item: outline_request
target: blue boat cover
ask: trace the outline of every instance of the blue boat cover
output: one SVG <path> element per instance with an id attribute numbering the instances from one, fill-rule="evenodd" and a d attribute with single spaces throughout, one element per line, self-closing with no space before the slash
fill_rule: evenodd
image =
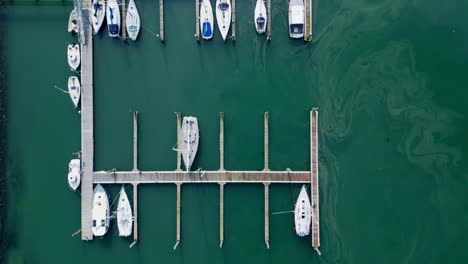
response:
<path id="1" fill-rule="evenodd" d="M 119 32 L 119 26 L 116 24 L 109 24 L 108 27 L 110 33 L 114 35 L 118 34 Z"/>
<path id="2" fill-rule="evenodd" d="M 230 6 L 226 3 L 221 3 L 218 5 L 220 10 L 222 11 L 226 11 L 229 7 Z"/>
<path id="3" fill-rule="evenodd" d="M 204 37 L 208 37 L 212 36 L 212 31 L 211 24 L 209 22 L 205 21 L 204 23 L 203 21 L 202 28 L 202 36 Z"/>
<path id="4" fill-rule="evenodd" d="M 303 33 L 303 29 L 304 25 L 302 24 L 292 24 L 290 27 L 290 33 L 301 34 Z"/>
<path id="5" fill-rule="evenodd" d="M 264 17 L 261 17 L 257 18 L 257 23 L 263 24 L 264 22 L 265 24 L 265 18 Z"/>

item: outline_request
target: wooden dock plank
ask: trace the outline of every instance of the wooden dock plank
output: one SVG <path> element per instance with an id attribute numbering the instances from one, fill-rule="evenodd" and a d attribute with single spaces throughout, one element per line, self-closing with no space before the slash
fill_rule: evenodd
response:
<path id="1" fill-rule="evenodd" d="M 320 245 L 319 210 L 319 197 L 318 162 L 318 110 L 314 108 L 310 113 L 310 117 L 311 153 L 311 187 L 312 209 L 312 246 L 320 255 L 320 251 L 318 249 Z"/>
<path id="2" fill-rule="evenodd" d="M 81 46 L 81 160 L 82 164 L 81 187 L 81 240 L 93 240 L 92 225 L 92 216 L 91 216 L 93 192 L 94 148 L 94 143 L 93 96 L 93 50 L 92 25 L 89 23 L 82 23 L 86 28 L 86 34 L 87 44 Z M 91 0 L 83 0 L 83 6 L 91 6 Z M 82 11 L 86 13 L 86 9 Z"/>

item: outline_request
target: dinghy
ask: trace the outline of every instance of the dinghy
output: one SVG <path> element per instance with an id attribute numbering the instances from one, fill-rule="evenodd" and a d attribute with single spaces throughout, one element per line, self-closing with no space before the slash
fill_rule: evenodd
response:
<path id="1" fill-rule="evenodd" d="M 190 171 L 192 165 L 196 155 L 198 149 L 199 139 L 199 135 L 198 122 L 196 117 L 184 117 L 182 122 L 182 126 L 180 130 L 180 133 L 178 137 L 178 150 L 181 154 L 183 158 L 185 166 L 187 171 Z"/>
<path id="2" fill-rule="evenodd" d="M 81 164 L 80 159 L 72 159 L 69 164 L 68 181 L 68 183 L 71 189 L 74 191 L 78 188 L 80 184 L 81 169 Z"/>
<path id="3" fill-rule="evenodd" d="M 109 203 L 109 199 L 106 192 L 102 186 L 99 183 L 94 190 L 93 196 L 92 219 L 92 229 L 94 236 L 104 236 L 107 232 L 109 228 L 110 222 Z"/>
<path id="4" fill-rule="evenodd" d="M 80 64 L 80 48 L 78 44 L 73 45 L 69 44 L 67 50 L 67 57 L 68 63 L 72 70 L 77 70 Z"/>
<path id="5" fill-rule="evenodd" d="M 257 0 L 255 8 L 254 18 L 254 22 L 255 24 L 257 33 L 261 34 L 265 33 L 266 29 L 267 18 L 267 14 L 265 5 L 264 0 Z"/>
<path id="6" fill-rule="evenodd" d="M 227 34 L 228 34 L 231 22 L 231 4 L 230 0 L 217 0 L 216 3 L 216 17 L 219 30 L 222 36 L 223 40 L 226 40 Z"/>
<path id="7" fill-rule="evenodd" d="M 108 27 L 108 29 L 110 37 L 119 37 L 121 19 L 119 6 L 117 2 L 117 0 L 109 0 L 107 1 L 106 12 L 106 19 Z"/>
<path id="8" fill-rule="evenodd" d="M 309 235 L 312 217 L 312 210 L 309 198 L 306 190 L 305 185 L 303 185 L 300 193 L 297 200 L 295 208 L 295 229 L 298 236 L 304 236 Z"/>
<path id="9" fill-rule="evenodd" d="M 104 1 L 105 0 L 93 0 L 92 7 L 92 16 L 91 16 L 93 28 L 93 34 L 97 34 L 99 31 L 103 23 L 105 17 L 106 5 Z"/>
<path id="10" fill-rule="evenodd" d="M 70 76 L 68 80 L 68 92 L 75 108 L 77 108 L 80 99 L 81 89 L 80 84 L 78 78 L 75 76 Z"/>
<path id="11" fill-rule="evenodd" d="M 68 26 L 68 32 L 74 33 L 78 33 L 78 13 L 75 7 L 71 12 L 69 17 Z"/>
<path id="12" fill-rule="evenodd" d="M 305 21 L 304 4 L 303 0 L 290 0 L 289 5 L 289 33 L 290 37 L 295 39 L 302 38 L 304 35 L 304 23 Z"/>
<path id="13" fill-rule="evenodd" d="M 133 222 L 133 216 L 131 206 L 124 188 L 123 185 L 120 192 L 119 199 L 117 209 L 117 223 L 119 232 L 119 236 L 123 236 L 125 237 L 130 236 L 132 232 Z"/>
<path id="14" fill-rule="evenodd" d="M 213 20 L 213 13 L 211 4 L 209 0 L 203 0 L 200 7 L 200 26 L 202 37 L 202 38 L 207 40 L 212 38 L 213 36 L 213 31 L 214 27 Z"/>
<path id="15" fill-rule="evenodd" d="M 140 30 L 140 17 L 134 1 L 135 0 L 130 0 L 129 4 L 128 5 L 126 19 L 126 29 L 128 33 L 128 35 L 134 42 L 137 38 L 138 34 Z"/>

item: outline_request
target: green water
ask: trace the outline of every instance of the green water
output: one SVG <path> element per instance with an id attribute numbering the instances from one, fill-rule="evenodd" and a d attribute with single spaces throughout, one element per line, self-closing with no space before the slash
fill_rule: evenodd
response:
<path id="1" fill-rule="evenodd" d="M 310 237 L 300 238 L 294 234 L 292 214 L 272 215 L 270 219 L 270 250 L 265 249 L 263 219 L 263 185 L 226 185 L 225 190 L 225 239 L 223 248 L 219 250 L 219 194 L 217 185 L 182 185 L 182 240 L 177 250 L 173 251 L 176 229 L 176 185 L 149 185 L 139 187 L 139 243 L 129 250 L 130 239 L 118 238 L 115 224 L 104 239 L 84 242 L 70 236 L 80 227 L 80 196 L 68 190 L 66 181 L 67 165 L 74 152 L 80 150 L 80 115 L 74 110 L 68 97 L 52 86 L 65 87 L 69 74 L 65 53 L 67 44 L 77 40 L 65 31 L 70 6 L 10 6 L 1 11 L 6 25 L 6 38 L 2 39 L 7 62 L 8 116 L 7 177 L 7 228 L 1 239 L 8 244 L 8 250 L 0 253 L 5 263 L 254 263 L 461 263 L 468 258 L 467 138 L 468 36 L 468 1 L 375 1 L 314 1 L 314 42 L 292 41 L 287 38 L 287 5 L 285 0 L 272 0 L 273 26 L 272 42 L 256 35 L 253 24 L 253 1 L 237 0 L 237 43 L 223 42 L 217 30 L 213 41 L 194 41 L 194 2 L 186 0 L 165 0 L 166 45 L 149 32 L 160 29 L 157 1 L 137 0 L 144 29 L 136 41 L 125 44 L 103 32 L 94 38 L 95 170 L 132 170 L 132 109 L 140 112 L 139 165 L 141 170 L 169 170 L 175 168 L 175 154 L 171 149 L 176 141 L 175 111 L 198 116 L 201 133 L 201 143 L 194 168 L 218 169 L 219 111 L 225 111 L 225 169 L 261 169 L 263 165 L 263 111 L 270 111 L 270 169 L 309 170 L 309 110 L 316 105 L 319 109 L 321 244 L 322 257 L 318 257 L 311 248 Z M 272 185 L 270 191 L 270 212 L 290 210 L 300 189 L 300 185 Z M 119 186 L 108 187 L 112 199 L 116 196 Z"/>

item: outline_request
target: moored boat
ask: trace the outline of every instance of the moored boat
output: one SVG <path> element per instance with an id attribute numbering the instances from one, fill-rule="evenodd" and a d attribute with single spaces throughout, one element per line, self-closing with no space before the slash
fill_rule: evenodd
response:
<path id="1" fill-rule="evenodd" d="M 72 70 L 77 70 L 80 64 L 80 46 L 77 44 L 74 45 L 70 44 L 69 44 L 67 48 L 67 60 L 69 65 Z"/>
<path id="2" fill-rule="evenodd" d="M 214 27 L 213 20 L 213 13 L 211 4 L 209 0 L 203 0 L 200 6 L 200 27 L 202 38 L 207 40 L 212 38 L 213 36 Z"/>
<path id="3" fill-rule="evenodd" d="M 190 117 L 184 117 L 182 122 L 182 126 L 180 130 L 180 134 L 178 136 L 178 150 L 181 154 L 183 158 L 185 166 L 187 171 L 190 171 L 192 165 L 196 155 L 198 149 L 199 141 L 199 133 L 198 122 L 196 117 L 188 116 Z"/>
<path id="4" fill-rule="evenodd" d="M 123 186 L 122 187 L 119 195 L 119 199 L 117 209 L 117 223 L 119 232 L 119 236 L 123 236 L 125 237 L 130 236 L 132 232 L 133 222 L 133 215 L 130 203 L 127 195 Z"/>
<path id="5" fill-rule="evenodd" d="M 80 159 L 72 159 L 69 164 L 69 170 L 67 178 L 68 178 L 68 183 L 71 189 L 74 191 L 78 188 L 80 184 L 81 172 L 81 163 Z"/>
<path id="6" fill-rule="evenodd" d="M 298 236 L 304 236 L 309 235 L 310 231 L 312 216 L 312 210 L 310 202 L 305 185 L 303 185 L 295 206 L 295 229 Z"/>
<path id="7" fill-rule="evenodd" d="M 116 0 L 109 0 L 107 1 L 106 10 L 106 20 L 108 27 L 108 32 L 110 37 L 118 37 L 120 32 L 120 27 L 121 21 L 119 5 Z"/>
<path id="8" fill-rule="evenodd" d="M 267 18 L 267 14 L 265 5 L 264 0 L 257 0 L 255 8 L 254 17 L 254 21 L 256 28 L 257 33 L 261 34 L 265 33 L 266 29 Z"/>
<path id="9" fill-rule="evenodd" d="M 68 26 L 68 32 L 74 33 L 78 33 L 78 13 L 75 7 L 71 12 L 69 17 Z"/>
<path id="10" fill-rule="evenodd" d="M 105 17 L 106 9 L 106 5 L 104 1 L 105 0 L 93 0 L 92 7 L 92 11 L 91 9 L 92 14 L 91 18 L 93 27 L 93 34 L 97 34 L 99 31 L 103 23 Z"/>
<path id="11" fill-rule="evenodd" d="M 109 228 L 110 224 L 109 200 L 105 189 L 98 183 L 94 190 L 93 196 L 92 219 L 92 230 L 94 236 L 104 236 L 107 232 Z"/>
<path id="12" fill-rule="evenodd" d="M 227 34 L 228 34 L 231 22 L 231 4 L 230 0 L 217 0 L 216 3 L 216 17 L 219 30 L 222 36 L 223 40 L 226 40 Z"/>
<path id="13" fill-rule="evenodd" d="M 71 76 L 68 80 L 68 92 L 71 99 L 75 108 L 77 107 L 80 99 L 81 90 L 80 83 L 77 77 L 75 76 Z"/>
<path id="14" fill-rule="evenodd" d="M 134 1 L 135 0 L 130 0 L 129 4 L 128 5 L 126 19 L 126 29 L 128 33 L 129 38 L 133 40 L 134 41 L 136 40 L 140 30 L 140 17 Z"/>
<path id="15" fill-rule="evenodd" d="M 304 0 L 290 0 L 289 5 L 289 33 L 290 37 L 295 39 L 302 38 L 304 35 L 304 28 L 305 16 L 304 9 L 305 11 L 304 4 Z"/>

